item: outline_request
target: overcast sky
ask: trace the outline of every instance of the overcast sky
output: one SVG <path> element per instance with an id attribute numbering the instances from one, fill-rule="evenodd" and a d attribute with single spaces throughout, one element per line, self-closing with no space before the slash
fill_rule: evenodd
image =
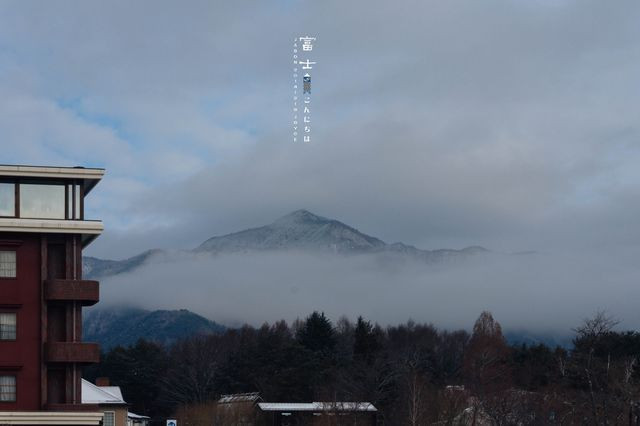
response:
<path id="1" fill-rule="evenodd" d="M 388 242 L 401 241 L 423 248 L 460 247 L 477 244 L 499 251 L 538 250 L 542 251 L 611 250 L 637 246 L 640 235 L 639 147 L 640 99 L 640 1 L 552 0 L 328 1 L 244 1 L 0 2 L 0 139 L 3 163 L 106 167 L 106 178 L 87 199 L 91 216 L 105 220 L 106 232 L 89 248 L 88 253 L 118 259 L 151 247 L 193 247 L 208 237 L 266 223 L 299 207 L 340 220 Z M 313 87 L 313 143 L 293 144 L 291 136 L 291 45 L 295 36 L 315 35 Z"/>

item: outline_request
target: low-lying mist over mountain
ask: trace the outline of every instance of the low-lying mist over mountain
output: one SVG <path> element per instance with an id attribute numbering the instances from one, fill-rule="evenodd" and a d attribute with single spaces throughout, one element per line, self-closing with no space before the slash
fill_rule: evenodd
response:
<path id="1" fill-rule="evenodd" d="M 517 336 L 533 336 L 562 340 L 586 317 L 601 309 L 615 313 L 624 328 L 640 327 L 634 301 L 640 299 L 640 289 L 633 285 L 640 274 L 636 252 L 629 250 L 553 250 L 505 255 L 476 246 L 457 250 L 423 250 L 400 243 L 390 244 L 361 232 L 338 221 L 318 216 L 304 210 L 298 210 L 267 225 L 208 239 L 192 250 L 150 250 L 125 260 L 84 259 L 85 277 L 101 279 L 101 310 L 122 306 L 138 306 L 149 311 L 187 309 L 231 327 L 246 323 L 257 325 L 282 319 L 289 321 L 304 317 L 315 310 L 324 312 L 335 321 L 344 315 L 354 320 L 360 315 L 382 325 L 402 323 L 410 319 L 448 329 L 469 328 L 482 311 L 490 310 L 506 331 L 517 330 Z"/>
<path id="2" fill-rule="evenodd" d="M 87 278 L 101 278 L 132 271 L 147 263 L 175 261 L 190 258 L 201 258 L 206 255 L 219 255 L 276 251 L 290 251 L 314 253 L 329 253 L 341 255 L 373 254 L 386 259 L 394 258 L 398 260 L 407 259 L 430 263 L 454 262 L 462 260 L 470 256 L 489 252 L 485 248 L 476 246 L 455 250 L 446 249 L 436 250 L 423 250 L 401 243 L 388 244 L 377 238 L 365 234 L 339 221 L 322 217 L 305 210 L 298 210 L 276 220 L 271 224 L 208 239 L 192 251 L 174 251 L 153 249 L 124 260 L 107 260 L 90 257 L 84 257 L 84 273 Z"/>

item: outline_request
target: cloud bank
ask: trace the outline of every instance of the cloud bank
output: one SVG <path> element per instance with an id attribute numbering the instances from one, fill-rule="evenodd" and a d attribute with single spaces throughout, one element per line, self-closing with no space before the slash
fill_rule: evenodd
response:
<path id="1" fill-rule="evenodd" d="M 234 255 L 150 264 L 135 272 L 106 279 L 101 283 L 102 307 L 125 304 L 154 309 L 173 309 L 185 307 L 219 322 L 234 325 L 245 323 L 259 325 L 266 321 L 304 317 L 314 310 L 323 311 L 336 321 L 342 314 L 353 319 L 360 315 L 385 325 L 401 323 L 409 319 L 432 323 L 441 328 L 469 328 L 482 310 L 490 310 L 506 329 L 524 329 L 535 332 L 566 335 L 586 317 L 598 310 L 606 310 L 619 318 L 624 329 L 640 327 L 635 301 L 640 297 L 640 289 L 629 284 L 636 280 L 640 271 L 635 260 L 636 253 L 623 257 L 565 254 L 561 256 L 545 254 L 511 256 L 497 255 L 481 256 L 454 265 L 426 265 L 411 261 L 399 263 L 367 255 L 344 257 L 298 253 L 263 253 Z"/>

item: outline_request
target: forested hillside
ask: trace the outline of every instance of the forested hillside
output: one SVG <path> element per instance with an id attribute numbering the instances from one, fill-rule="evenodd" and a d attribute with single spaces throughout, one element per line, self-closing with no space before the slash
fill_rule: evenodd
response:
<path id="1" fill-rule="evenodd" d="M 184 309 L 176 310 L 159 310 L 151 311 L 132 307 L 112 308 L 93 309 L 87 313 L 83 322 L 83 333 L 85 340 L 100 343 L 102 349 L 107 350 L 118 345 L 125 346 L 131 345 L 141 338 L 160 344 L 171 344 L 180 339 L 190 336 L 217 333 L 224 331 L 225 327 L 194 313 Z"/>

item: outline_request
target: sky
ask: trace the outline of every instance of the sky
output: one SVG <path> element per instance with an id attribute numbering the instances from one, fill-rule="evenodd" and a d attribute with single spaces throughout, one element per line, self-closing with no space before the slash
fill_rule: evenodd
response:
<path id="1" fill-rule="evenodd" d="M 225 1 L 52 2 L 0 1 L 0 141 L 3 163 L 104 167 L 107 175 L 87 199 L 88 214 L 104 221 L 106 232 L 87 249 L 87 254 L 120 260 L 152 247 L 191 248 L 210 237 L 268 223 L 300 207 L 341 221 L 388 242 L 400 241 L 426 249 L 480 245 L 499 252 L 533 250 L 544 253 L 626 254 L 637 251 L 640 234 L 639 136 L 640 132 L 640 2 L 585 0 L 312 1 L 295 0 L 227 2 Z M 315 35 L 313 87 L 313 143 L 292 142 L 292 41 L 301 35 Z"/>

